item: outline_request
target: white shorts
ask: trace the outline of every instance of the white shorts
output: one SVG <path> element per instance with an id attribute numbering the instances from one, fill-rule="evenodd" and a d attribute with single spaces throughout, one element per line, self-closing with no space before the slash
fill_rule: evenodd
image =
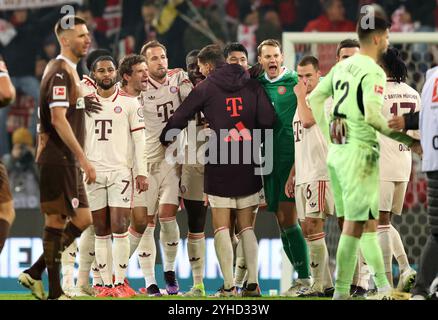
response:
<path id="1" fill-rule="evenodd" d="M 258 192 L 248 196 L 236 197 L 223 197 L 211 195 L 208 195 L 208 200 L 210 204 L 211 208 L 223 208 L 238 209 L 242 209 L 254 206 L 258 206 L 260 202 L 260 193 Z"/>
<path id="2" fill-rule="evenodd" d="M 147 191 L 139 194 L 135 191 L 134 200 L 134 207 L 146 207 L 147 209 L 148 215 L 154 215 L 157 211 L 159 205 L 166 204 L 171 204 L 179 206 L 179 190 L 180 174 L 177 169 L 178 165 L 169 165 L 166 160 L 160 162 L 150 163 L 147 164 L 148 178 L 148 182 L 149 186 Z"/>
<path id="3" fill-rule="evenodd" d="M 131 208 L 132 204 L 134 186 L 132 172 L 130 169 L 122 169 L 124 170 L 101 172 L 96 172 L 96 182 L 89 185 L 85 183 L 85 187 L 88 199 L 90 210 L 95 211 L 107 207 Z"/>
<path id="4" fill-rule="evenodd" d="M 315 181 L 317 182 L 305 183 L 295 186 L 295 197 L 298 219 L 303 220 L 307 217 L 325 219 L 327 215 L 333 215 L 334 209 L 334 201 L 329 181 Z"/>
<path id="5" fill-rule="evenodd" d="M 182 171 L 180 189 L 180 193 L 182 198 L 187 200 L 200 201 L 204 201 L 204 166 L 198 165 L 190 165 L 182 164 Z"/>
<path id="6" fill-rule="evenodd" d="M 390 212 L 397 215 L 401 215 L 402 210 L 406 191 L 407 190 L 408 182 L 400 182 L 380 181 L 380 192 L 379 211 Z"/>

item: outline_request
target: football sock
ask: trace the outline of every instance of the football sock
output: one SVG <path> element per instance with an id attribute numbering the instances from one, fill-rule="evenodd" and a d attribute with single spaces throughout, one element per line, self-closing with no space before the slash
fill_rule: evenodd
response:
<path id="1" fill-rule="evenodd" d="M 384 287 L 386 291 L 389 283 L 385 273 L 385 269 L 383 259 L 382 251 L 379 245 L 377 237 L 377 232 L 364 232 L 361 237 L 360 242 L 360 246 L 363 255 L 367 264 L 372 270 L 374 281 L 379 291 Z"/>
<path id="2" fill-rule="evenodd" d="M 237 245 L 236 252 L 236 259 L 234 275 L 235 279 L 235 285 L 239 287 L 243 287 L 244 278 L 247 270 L 244 254 L 243 249 L 243 242 L 240 240 Z"/>
<path id="3" fill-rule="evenodd" d="M 358 263 L 357 261 L 358 269 L 358 278 L 357 285 L 361 287 L 366 290 L 370 289 L 369 288 L 369 283 L 371 274 L 370 273 L 369 267 L 366 262 L 362 253 L 362 251 L 359 247 L 358 256 Z"/>
<path id="4" fill-rule="evenodd" d="M 119 234 L 113 233 L 113 258 L 115 274 L 115 285 L 122 284 L 124 283 L 126 272 L 128 266 L 129 260 L 129 253 L 130 247 L 128 235 L 130 233 L 126 232 L 125 233 Z"/>
<path id="5" fill-rule="evenodd" d="M 188 254 L 193 276 L 193 285 L 195 286 L 203 283 L 203 277 L 205 261 L 205 233 L 192 233 L 188 232 L 187 248 Z"/>
<path id="6" fill-rule="evenodd" d="M 77 284 L 78 287 L 88 286 L 89 282 L 90 270 L 95 259 L 95 234 L 93 225 L 89 227 L 83 231 L 79 240 L 79 266 Z"/>
<path id="7" fill-rule="evenodd" d="M 47 267 L 49 282 L 49 292 L 48 299 L 56 299 L 63 293 L 60 282 L 60 276 L 61 248 L 61 241 L 63 230 L 49 227 L 46 226 L 44 230 L 43 243 L 45 263 Z"/>
<path id="8" fill-rule="evenodd" d="M 106 286 L 112 286 L 113 283 L 112 278 L 112 268 L 110 268 L 110 264 L 108 260 L 109 260 L 108 251 L 111 251 L 112 245 L 111 236 L 109 235 L 103 236 L 99 236 L 95 235 L 95 252 L 96 262 L 104 284 Z"/>
<path id="9" fill-rule="evenodd" d="M 157 284 L 155 277 L 155 270 L 156 250 L 156 246 L 154 237 L 155 225 L 150 223 L 143 234 L 138 247 L 138 254 L 139 262 L 145 281 L 147 287 L 153 284 Z"/>
<path id="10" fill-rule="evenodd" d="M 354 237 L 345 234 L 341 234 L 340 240 L 339 240 L 336 258 L 337 266 L 337 277 L 335 287 L 335 293 L 340 296 L 349 296 L 350 292 L 350 286 L 352 282 L 352 279 L 357 260 L 359 246 L 360 240 Z"/>
<path id="11" fill-rule="evenodd" d="M 108 271 L 110 275 L 113 275 L 113 256 L 112 251 L 113 241 L 111 236 L 110 236 L 106 239 L 107 243 L 107 246 L 106 244 L 107 250 L 107 255 L 108 267 Z"/>
<path id="12" fill-rule="evenodd" d="M 62 284 L 62 288 L 70 288 L 74 287 L 74 267 L 76 260 L 76 255 L 78 247 L 75 240 L 61 253 L 61 262 Z"/>
<path id="13" fill-rule="evenodd" d="M 248 283 L 258 283 L 258 243 L 254 231 L 252 227 L 248 227 L 240 232 L 240 238 L 243 245 L 243 251 L 247 268 L 248 280 L 247 278 Z"/>
<path id="14" fill-rule="evenodd" d="M 229 228 L 225 227 L 221 227 L 214 231 L 214 241 L 215 249 L 216 253 L 223 276 L 224 280 L 224 288 L 229 289 L 234 286 L 233 281 L 233 252 L 232 243 L 229 232 Z"/>
<path id="15" fill-rule="evenodd" d="M 328 252 L 325 240 L 325 234 L 323 231 L 322 233 L 314 234 L 308 236 L 309 241 L 310 263 L 311 270 L 312 276 L 314 280 L 314 289 L 319 292 L 323 292 L 323 289 L 327 287 L 332 287 L 334 285 L 332 283 L 327 286 L 325 283 L 326 276 L 325 273 L 328 268 L 329 260 Z"/>
<path id="16" fill-rule="evenodd" d="M 130 247 L 129 256 L 130 258 L 134 253 L 137 248 L 142 237 L 142 234 L 141 234 L 137 232 L 131 227 L 130 226 L 128 230 L 129 234 L 128 236 L 129 238 L 129 243 Z"/>
<path id="17" fill-rule="evenodd" d="M 393 286 L 392 265 L 393 252 L 392 251 L 392 244 L 390 232 L 390 225 L 379 225 L 377 231 L 378 239 L 382 252 L 386 276 L 390 285 Z"/>
<path id="18" fill-rule="evenodd" d="M 91 265 L 92 277 L 92 285 L 95 286 L 99 285 L 103 285 L 103 281 L 100 274 L 100 270 L 99 269 L 95 257 Z"/>
<path id="19" fill-rule="evenodd" d="M 160 230 L 160 241 L 162 246 L 164 258 L 163 265 L 163 272 L 171 271 L 175 271 L 175 261 L 178 249 L 178 246 L 180 238 L 180 233 L 178 225 L 175 217 L 171 217 L 169 218 L 160 218 L 161 229 Z"/>
<path id="20" fill-rule="evenodd" d="M 290 251 L 289 242 L 287 238 L 286 232 L 282 231 L 280 233 L 281 240 L 283 245 L 283 249 L 287 256 L 291 264 L 294 265 L 294 262 L 293 257 Z"/>
<path id="21" fill-rule="evenodd" d="M 401 238 L 399 233 L 395 227 L 391 224 L 390 227 L 389 231 L 391 239 L 393 254 L 396 259 L 399 266 L 400 271 L 403 271 L 410 267 L 410 266 L 406 252 Z"/>
<path id="22" fill-rule="evenodd" d="M 311 275 L 310 271 L 309 254 L 306 242 L 300 226 L 296 224 L 284 230 L 286 236 L 289 243 L 290 253 L 293 259 L 294 263 L 294 267 L 298 274 L 298 278 L 301 279 L 309 278 Z"/>

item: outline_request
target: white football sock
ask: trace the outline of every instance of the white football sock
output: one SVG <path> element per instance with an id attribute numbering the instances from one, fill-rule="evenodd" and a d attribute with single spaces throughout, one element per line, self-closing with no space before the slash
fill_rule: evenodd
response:
<path id="1" fill-rule="evenodd" d="M 79 242 L 79 267 L 77 283 L 78 287 L 88 286 L 89 284 L 90 269 L 95 259 L 95 234 L 93 226 L 90 226 L 82 232 Z"/>
<path id="2" fill-rule="evenodd" d="M 154 237 L 155 225 L 149 224 L 143 234 L 138 247 L 138 254 L 139 262 L 143 275 L 145 279 L 146 287 L 148 287 L 153 284 L 157 284 L 155 277 L 155 272 L 156 250 L 156 246 Z"/>
<path id="3" fill-rule="evenodd" d="M 175 217 L 168 218 L 160 218 L 161 229 L 160 230 L 160 240 L 163 250 L 163 272 L 171 271 L 175 271 L 175 262 L 178 249 L 178 245 L 180 240 L 180 233 L 178 225 Z"/>
<path id="4" fill-rule="evenodd" d="M 237 244 L 236 253 L 236 258 L 234 275 L 235 279 L 235 285 L 239 287 L 243 287 L 243 285 L 246 272 L 247 274 L 247 270 L 243 249 L 243 243 L 240 239 Z"/>
<path id="5" fill-rule="evenodd" d="M 325 286 L 325 281 L 327 277 L 326 272 L 328 268 L 329 261 L 328 252 L 325 240 L 325 234 L 323 231 L 322 233 L 314 234 L 308 236 L 309 240 L 309 246 L 310 260 L 311 264 L 310 264 L 312 276 L 314 280 L 314 289 L 319 292 L 323 292 L 325 287 L 333 287 L 332 282 L 329 286 Z"/>
<path id="6" fill-rule="evenodd" d="M 229 228 L 223 227 L 218 229 L 214 233 L 214 242 L 216 254 L 218 259 L 223 276 L 224 280 L 224 288 L 229 289 L 234 286 L 233 279 L 233 252 L 232 243 L 229 232 Z"/>
<path id="7" fill-rule="evenodd" d="M 137 248 L 140 241 L 143 235 L 137 232 L 131 227 L 129 227 L 128 231 L 129 233 L 128 238 L 129 236 L 129 240 L 130 248 L 129 257 L 131 257 L 134 253 Z"/>
<path id="8" fill-rule="evenodd" d="M 391 237 L 390 232 L 390 225 L 379 225 L 377 229 L 378 239 L 382 251 L 385 270 L 386 276 L 390 285 L 393 286 L 392 263 L 393 254 Z"/>
<path id="9" fill-rule="evenodd" d="M 75 286 L 74 279 L 74 265 L 76 260 L 77 246 L 76 239 L 62 253 L 61 257 L 61 261 L 62 267 L 61 266 L 62 275 L 62 288 L 71 288 Z"/>
<path id="10" fill-rule="evenodd" d="M 203 279 L 205 260 L 205 233 L 190 233 L 189 231 L 188 235 L 187 246 L 187 250 L 192 271 L 193 277 L 193 284 L 195 285 L 203 283 Z"/>
<path id="11" fill-rule="evenodd" d="M 367 290 L 369 289 L 369 283 L 371 275 L 370 272 L 369 267 L 366 263 L 361 250 L 359 248 L 358 255 L 359 275 L 359 280 L 357 285 Z"/>
<path id="12" fill-rule="evenodd" d="M 112 286 L 113 282 L 112 281 L 112 268 L 110 268 L 110 264 L 108 260 L 109 256 L 107 251 L 111 251 L 111 246 L 108 245 L 111 243 L 111 235 L 101 236 L 95 235 L 95 256 L 98 267 L 103 281 L 105 286 Z"/>
<path id="13" fill-rule="evenodd" d="M 393 225 L 390 225 L 390 231 L 389 231 L 391 238 L 392 248 L 394 256 L 396 259 L 398 263 L 400 271 L 401 272 L 405 270 L 410 267 L 409 261 L 401 238 L 399 232 L 395 229 Z"/>
<path id="14" fill-rule="evenodd" d="M 123 284 L 125 279 L 127 269 L 129 261 L 129 253 L 130 247 L 129 243 L 128 232 L 120 234 L 113 233 L 113 258 L 115 274 L 115 284 Z"/>
<path id="15" fill-rule="evenodd" d="M 253 283 L 258 283 L 258 243 L 254 231 L 252 227 L 249 227 L 242 230 L 239 235 L 241 240 L 243 244 L 243 251 L 247 268 L 248 280 L 247 278 L 248 284 Z"/>

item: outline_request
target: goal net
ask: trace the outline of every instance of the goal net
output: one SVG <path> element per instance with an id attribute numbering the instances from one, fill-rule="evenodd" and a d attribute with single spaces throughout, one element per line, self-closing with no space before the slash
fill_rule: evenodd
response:
<path id="1" fill-rule="evenodd" d="M 415 268 L 419 261 L 422 250 L 427 240 L 428 231 L 426 227 L 427 222 L 426 203 L 427 184 L 425 175 L 421 171 L 421 159 L 413 153 L 413 162 L 410 182 L 406 193 L 402 215 L 393 217 L 392 221 L 395 228 L 399 230 L 402 239 L 411 265 Z M 284 57 L 284 64 L 289 68 L 295 70 L 298 62 L 304 55 L 314 55 L 319 59 L 322 75 L 326 74 L 336 62 L 336 50 L 338 43 L 345 39 L 357 39 L 357 35 L 353 33 L 314 32 L 310 33 L 294 32 L 284 32 L 282 38 Z M 401 55 L 407 66 L 408 70 L 407 84 L 421 93 L 425 78 L 425 74 L 428 69 L 438 64 L 438 37 L 434 32 L 427 33 L 390 33 L 390 44 L 400 50 Z M 331 269 L 334 273 L 336 253 L 340 232 L 335 218 L 329 218 L 326 222 L 326 239 L 330 256 Z M 282 278 L 280 283 L 281 291 L 287 290 L 290 283 L 293 271 L 287 257 L 283 254 Z M 398 265 L 394 262 L 393 266 L 394 280 L 398 277 Z"/>

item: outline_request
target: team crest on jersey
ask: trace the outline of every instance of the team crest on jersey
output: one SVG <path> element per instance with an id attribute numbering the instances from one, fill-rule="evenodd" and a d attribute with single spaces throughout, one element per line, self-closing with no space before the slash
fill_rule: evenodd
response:
<path id="1" fill-rule="evenodd" d="M 284 95 L 286 92 L 286 87 L 282 86 L 279 86 L 278 88 L 278 92 L 280 95 Z"/>
<path id="2" fill-rule="evenodd" d="M 170 88 L 170 92 L 175 94 L 176 93 L 178 92 L 178 87 L 173 86 L 171 87 Z"/>
<path id="3" fill-rule="evenodd" d="M 76 109 L 85 109 L 85 102 L 84 97 L 80 97 L 82 98 L 78 98 L 76 104 Z"/>
<path id="4" fill-rule="evenodd" d="M 65 100 L 66 98 L 66 86 L 54 86 L 53 89 L 53 99 L 56 100 Z"/>
<path id="5" fill-rule="evenodd" d="M 142 108 L 138 108 L 137 110 L 137 114 L 140 118 L 144 118 L 144 116 Z"/>
<path id="6" fill-rule="evenodd" d="M 73 209 L 77 209 L 79 206 L 79 199 L 77 198 L 73 198 L 71 201 L 71 202 Z"/>
<path id="7" fill-rule="evenodd" d="M 118 106 L 117 105 L 114 109 L 114 111 L 117 115 L 118 114 L 122 112 L 122 107 Z"/>
<path id="8" fill-rule="evenodd" d="M 435 80 L 433 92 L 432 99 L 433 104 L 434 103 L 438 103 L 438 78 L 436 79 Z"/>

